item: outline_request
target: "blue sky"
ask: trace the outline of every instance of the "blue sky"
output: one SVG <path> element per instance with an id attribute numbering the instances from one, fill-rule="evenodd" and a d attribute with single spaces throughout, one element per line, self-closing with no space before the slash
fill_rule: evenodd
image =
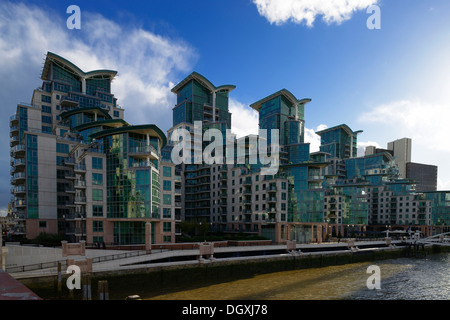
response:
<path id="1" fill-rule="evenodd" d="M 230 94 L 233 128 L 237 134 L 257 132 L 257 116 L 248 105 L 285 87 L 299 98 L 311 98 L 312 102 L 306 106 L 306 128 L 312 151 L 318 146 L 317 129 L 345 123 L 355 130 L 365 131 L 359 136 L 360 148 L 373 143 L 384 148 L 389 141 L 405 137 L 413 138 L 413 161 L 439 166 L 439 189 L 450 189 L 450 149 L 449 138 L 450 64 L 450 2 L 446 0 L 333 0 L 298 0 L 162 1 L 53 1 L 0 1 L 0 71 L 1 81 L 0 96 L 7 115 L 14 114 L 18 102 L 30 102 L 32 90 L 42 84 L 39 78 L 45 53 L 51 51 L 65 57 L 86 71 L 101 68 L 118 70 L 118 75 L 113 84 L 113 92 L 125 110 L 125 119 L 131 123 L 155 123 L 165 131 L 170 127 L 172 119 L 171 111 L 176 97 L 169 90 L 192 71 L 199 72 L 216 85 L 232 84 L 237 86 Z M 9 143 L 8 120 L 5 115 L 1 136 L 0 176 L 6 183 L 0 187 L 0 208 L 6 207 L 9 197 Z M 66 28 L 67 6 L 77 4 L 81 10 L 81 30 L 70 30 Z M 371 15 L 365 9 L 372 4 L 378 5 L 381 13 L 381 30 L 369 30 L 365 23 Z M 314 17 L 309 22 L 303 17 Z"/>

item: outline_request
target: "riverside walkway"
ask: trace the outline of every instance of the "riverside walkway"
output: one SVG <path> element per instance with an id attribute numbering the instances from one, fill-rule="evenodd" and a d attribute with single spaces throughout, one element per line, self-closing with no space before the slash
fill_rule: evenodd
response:
<path id="1" fill-rule="evenodd" d="M 295 244 L 295 250 L 287 250 L 286 244 L 281 244 L 241 246 L 214 247 L 213 259 L 204 259 L 202 263 L 210 263 L 213 261 L 232 261 L 254 259 L 264 259 L 289 255 L 321 255 L 351 252 L 369 250 L 382 250 L 389 249 L 397 245 L 401 245 L 403 241 L 391 241 L 388 245 L 385 241 L 353 241 L 350 246 L 347 242 L 334 243 L 310 244 Z M 137 252 L 133 250 L 122 252 L 124 258 L 98 260 L 92 264 L 92 273 L 125 273 L 140 269 L 173 267 L 191 265 L 197 265 L 201 263 L 199 249 L 170 250 L 158 249 L 152 249 L 152 252 L 147 254 L 143 251 Z M 39 277 L 58 276 L 58 269 L 55 265 L 51 267 L 27 271 L 7 270 L 12 277 L 19 280 L 23 279 Z M 108 250 L 104 250 L 104 255 L 108 256 Z M 61 272 L 65 273 L 64 267 Z"/>

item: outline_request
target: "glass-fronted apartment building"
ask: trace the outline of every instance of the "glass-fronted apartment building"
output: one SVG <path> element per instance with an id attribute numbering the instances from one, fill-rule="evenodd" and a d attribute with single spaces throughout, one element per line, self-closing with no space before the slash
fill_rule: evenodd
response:
<path id="1" fill-rule="evenodd" d="M 161 150 L 166 143 L 166 136 L 155 124 L 131 126 L 124 119 L 124 109 L 120 107 L 111 91 L 111 83 L 117 71 L 101 70 L 85 72 L 67 60 L 48 51 L 42 73 L 42 86 L 34 90 L 31 104 L 19 103 L 16 114 L 10 118 L 11 156 L 12 210 L 21 223 L 20 231 L 31 239 L 42 233 L 62 234 L 70 241 L 86 240 L 88 244 L 103 243 L 110 245 L 133 245 L 145 243 L 145 223 L 150 222 L 152 226 L 152 241 L 158 243 L 175 241 L 175 195 L 176 177 L 174 169 L 164 180 L 170 180 L 171 201 L 163 201 L 161 186 L 163 182 L 161 171 L 163 167 L 173 168 L 170 163 L 165 165 L 161 158 Z"/>
<path id="2" fill-rule="evenodd" d="M 145 224 L 150 222 L 152 243 L 174 242 L 178 233 L 177 222 L 185 220 L 207 223 L 212 231 L 262 235 L 274 241 L 320 242 L 331 236 L 351 236 L 389 228 L 416 227 L 426 234 L 448 231 L 450 202 L 448 192 L 437 191 L 419 192 L 415 189 L 415 181 L 401 177 L 393 150 L 374 150 L 361 157 L 357 157 L 357 137 L 363 131 L 354 131 L 344 124 L 318 132 L 321 138 L 320 152 L 310 153 L 310 143 L 305 143 L 305 107 L 312 99 L 299 99 L 286 89 L 275 92 L 250 105 L 259 115 L 259 129 L 268 131 L 263 141 L 261 135 L 250 135 L 233 141 L 235 152 L 238 146 L 243 146 L 243 154 L 233 156 L 234 163 L 207 164 L 197 157 L 210 145 L 204 135 L 207 129 L 218 129 L 224 136 L 231 128 L 231 115 L 228 105 L 230 91 L 236 89 L 234 85 L 215 86 L 205 77 L 193 71 L 171 90 L 178 98 L 173 110 L 173 125 L 165 135 L 155 124 L 131 125 L 124 120 L 124 109 L 120 107 L 111 91 L 111 83 L 117 71 L 101 70 L 85 72 L 60 56 L 48 52 L 42 74 L 42 86 L 34 90 L 31 103 L 19 103 L 15 114 L 10 117 L 11 190 L 12 194 L 11 209 L 20 223 L 16 230 L 32 239 L 42 232 L 63 234 L 69 241 L 86 240 L 88 244 L 104 243 L 108 245 L 135 246 L 145 243 Z M 262 174 L 264 163 L 250 161 L 253 152 L 263 142 L 268 145 L 268 154 L 272 154 L 274 142 L 279 144 L 277 173 Z M 192 143 L 184 163 L 174 164 L 171 155 L 180 127 L 186 131 Z M 279 134 L 277 141 L 272 141 L 271 131 L 277 129 Z"/>

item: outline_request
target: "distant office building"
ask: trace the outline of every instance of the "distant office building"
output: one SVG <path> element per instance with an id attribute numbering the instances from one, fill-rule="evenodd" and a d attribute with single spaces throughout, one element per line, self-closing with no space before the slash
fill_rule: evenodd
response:
<path id="1" fill-rule="evenodd" d="M 434 165 L 429 165 L 417 163 L 409 162 L 406 165 L 406 178 L 413 180 L 416 184 L 416 188 L 415 188 L 417 192 L 421 192 L 436 191 L 437 189 L 437 181 L 438 167 Z"/>

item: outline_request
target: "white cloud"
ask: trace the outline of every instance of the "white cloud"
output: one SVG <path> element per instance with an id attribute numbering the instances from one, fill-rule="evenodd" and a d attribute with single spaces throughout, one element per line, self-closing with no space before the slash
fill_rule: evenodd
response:
<path id="1" fill-rule="evenodd" d="M 417 145 L 423 146 L 435 152 L 450 152 L 450 143 L 447 142 L 450 135 L 450 126 L 448 126 L 448 120 L 450 117 L 450 108 L 444 104 L 423 102 L 418 100 L 413 101 L 409 100 L 400 100 L 381 105 L 376 107 L 371 110 L 360 115 L 359 120 L 363 122 L 376 124 L 388 129 L 394 135 L 392 140 L 402 137 L 408 137 L 413 139 L 413 143 Z"/>
<path id="2" fill-rule="evenodd" d="M 251 134 L 258 134 L 259 124 L 259 116 L 258 112 L 233 98 L 229 98 L 229 110 L 232 114 L 232 128 L 231 130 L 234 135 L 235 133 L 238 138 Z"/>
<path id="3" fill-rule="evenodd" d="M 444 181 L 442 179 L 438 178 L 438 184 L 437 189 L 440 190 L 450 190 L 450 180 Z"/>
<path id="4" fill-rule="evenodd" d="M 126 28 L 100 15 L 91 13 L 81 8 L 82 21 L 80 30 L 68 30 L 65 21 L 70 16 L 62 12 L 56 12 L 50 9 L 29 4 L 5 1 L 0 1 L 0 77 L 3 81 L 0 87 L 0 95 L 4 112 L 8 115 L 15 113 L 17 104 L 21 102 L 31 102 L 32 90 L 42 85 L 40 77 L 46 52 L 51 51 L 67 59 L 85 71 L 100 69 L 110 69 L 118 71 L 118 75 L 113 81 L 112 92 L 118 100 L 119 104 L 125 108 L 125 120 L 132 124 L 154 123 L 164 131 L 172 125 L 172 108 L 176 102 L 176 96 L 169 90 L 190 72 L 198 57 L 196 49 L 184 41 L 165 37 L 132 25 L 132 20 Z M 0 148 L 6 151 L 9 147 L 9 136 L 8 125 L 2 125 L 0 129 Z M 0 157 L 0 161 L 4 164 L 0 173 L 3 180 L 9 180 L 9 154 L 3 153 Z M 7 183 L 0 187 L 0 205 L 8 203 L 11 195 Z"/>
<path id="5" fill-rule="evenodd" d="M 328 126 L 324 124 L 319 124 L 321 125 L 317 126 L 315 130 L 314 129 L 310 129 L 305 127 L 305 143 L 310 143 L 310 152 L 316 152 L 320 150 L 321 138 L 320 136 L 316 134 L 316 132 L 324 130 L 328 128 Z"/>
<path id="6" fill-rule="evenodd" d="M 66 18 L 31 5 L 7 3 L 0 4 L 0 70 L 0 74 L 4 79 L 12 70 L 21 76 L 16 79 L 19 80 L 30 76 L 31 65 L 37 76 L 46 52 L 51 51 L 67 59 L 85 71 L 100 69 L 111 69 L 119 72 L 111 87 L 119 103 L 125 108 L 125 119 L 133 124 L 152 123 L 164 123 L 166 130 L 171 123 L 171 113 L 176 97 L 169 89 L 190 71 L 197 58 L 196 50 L 184 41 L 166 38 L 138 27 L 123 27 L 101 15 L 82 11 L 81 30 L 69 30 L 66 26 Z M 40 86 L 40 81 L 33 77 L 35 87 Z M 29 96 L 31 96 L 30 88 L 24 88 Z M 10 83 L 11 87 L 21 83 Z"/>
<path id="7" fill-rule="evenodd" d="M 323 130 L 327 128 L 327 126 L 323 124 L 321 124 L 315 129 L 317 130 L 306 128 L 306 126 L 304 131 L 305 137 L 305 143 L 310 143 L 310 152 L 316 152 L 320 150 L 321 139 L 319 135 L 316 134 L 316 132 Z"/>
<path id="8" fill-rule="evenodd" d="M 352 15 L 355 11 L 364 10 L 370 6 L 376 4 L 379 0 L 292 0 L 253 0 L 253 3 L 256 4 L 259 14 L 263 16 L 272 24 L 280 25 L 286 22 L 291 21 L 299 24 L 304 23 L 311 28 L 317 16 L 322 16 L 323 20 L 328 24 L 335 23 L 339 24 L 346 20 L 350 19 Z"/>
<path id="9" fill-rule="evenodd" d="M 450 108 L 448 108 L 448 100 L 441 99 L 434 102 L 428 101 L 425 102 L 418 99 L 407 99 L 390 102 L 380 105 L 367 112 L 362 113 L 359 117 L 360 121 L 373 128 L 373 131 L 378 135 L 385 134 L 389 134 L 388 141 L 393 141 L 399 138 L 407 137 L 412 139 L 412 162 L 416 162 L 435 165 L 438 165 L 438 190 L 450 189 L 450 169 L 448 160 L 450 157 L 450 145 L 447 140 L 450 135 L 450 126 L 448 126 L 448 120 L 450 117 Z"/>
<path id="10" fill-rule="evenodd" d="M 357 155 L 358 157 L 363 156 L 365 155 L 365 151 L 366 147 L 370 146 L 374 146 L 377 148 L 382 148 L 377 142 L 369 141 L 364 142 L 362 141 L 358 141 L 357 144 Z"/>

